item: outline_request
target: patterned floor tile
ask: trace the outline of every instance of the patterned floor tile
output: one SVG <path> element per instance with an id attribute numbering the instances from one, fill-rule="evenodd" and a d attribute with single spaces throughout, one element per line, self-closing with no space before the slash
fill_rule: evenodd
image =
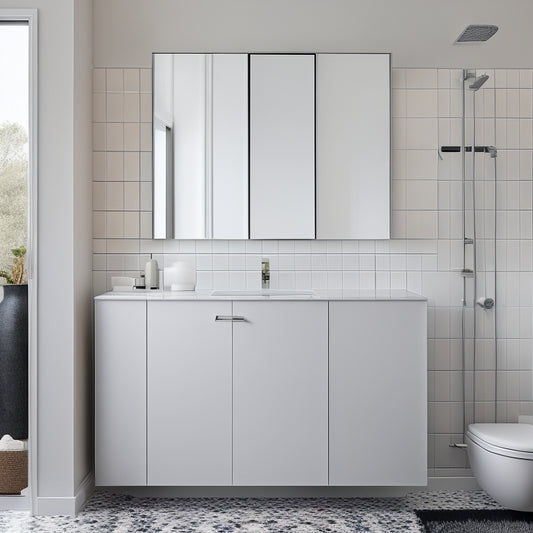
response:
<path id="1" fill-rule="evenodd" d="M 466 509 L 499 508 L 497 503 L 480 491 L 459 491 L 413 492 L 402 498 L 235 498 L 193 498 L 181 499 L 159 498 L 143 498 L 97 490 L 76 518 L 64 517 L 31 517 L 27 512 L 13 511 L 0 512 L 0 533 L 228 533 L 350 533 L 361 532 L 384 533 L 417 533 L 422 531 L 413 509 Z"/>

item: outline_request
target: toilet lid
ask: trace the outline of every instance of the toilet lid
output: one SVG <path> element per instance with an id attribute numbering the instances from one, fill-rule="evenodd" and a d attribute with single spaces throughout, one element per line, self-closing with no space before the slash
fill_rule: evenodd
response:
<path id="1" fill-rule="evenodd" d="M 469 425 L 468 431 L 474 436 L 494 446 L 506 449 L 525 452 L 533 452 L 533 425 L 528 424 L 508 423 L 499 423 L 485 424 L 482 423 L 478 424 L 473 424 Z"/>

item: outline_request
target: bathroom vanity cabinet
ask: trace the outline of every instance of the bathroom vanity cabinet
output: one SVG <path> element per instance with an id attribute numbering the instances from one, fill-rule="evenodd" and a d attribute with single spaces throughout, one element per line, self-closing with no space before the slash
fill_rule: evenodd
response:
<path id="1" fill-rule="evenodd" d="M 206 297 L 195 300 L 105 296 L 96 298 L 95 427 L 96 485 L 205 486 L 316 486 L 422 485 L 426 484 L 426 303 L 423 298 L 388 299 L 339 299 L 323 298 L 304 300 L 249 299 L 233 300 Z"/>

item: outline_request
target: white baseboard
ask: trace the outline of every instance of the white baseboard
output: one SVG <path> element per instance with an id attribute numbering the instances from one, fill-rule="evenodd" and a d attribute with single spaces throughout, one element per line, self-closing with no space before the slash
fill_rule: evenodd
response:
<path id="1" fill-rule="evenodd" d="M 474 477 L 428 477 L 428 486 L 424 490 L 430 491 L 441 490 L 482 490 Z"/>
<path id="2" fill-rule="evenodd" d="M 37 497 L 36 502 L 37 508 L 33 510 L 35 515 L 60 515 L 75 516 L 84 506 L 94 490 L 94 473 L 90 472 L 84 479 L 78 488 L 75 495 L 71 497 Z"/>
<path id="3" fill-rule="evenodd" d="M 10 510 L 23 511 L 23 510 L 30 511 L 31 509 L 31 500 L 29 494 L 29 489 L 27 488 L 22 491 L 20 495 L 0 495 L 0 511 L 6 511 Z"/>

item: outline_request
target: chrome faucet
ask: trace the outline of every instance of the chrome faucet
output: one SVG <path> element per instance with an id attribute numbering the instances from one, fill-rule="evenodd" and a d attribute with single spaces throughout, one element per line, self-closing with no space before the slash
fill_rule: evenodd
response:
<path id="1" fill-rule="evenodd" d="M 269 259 L 267 258 L 263 258 L 262 261 L 262 289 L 269 289 L 270 287 L 270 266 Z"/>

